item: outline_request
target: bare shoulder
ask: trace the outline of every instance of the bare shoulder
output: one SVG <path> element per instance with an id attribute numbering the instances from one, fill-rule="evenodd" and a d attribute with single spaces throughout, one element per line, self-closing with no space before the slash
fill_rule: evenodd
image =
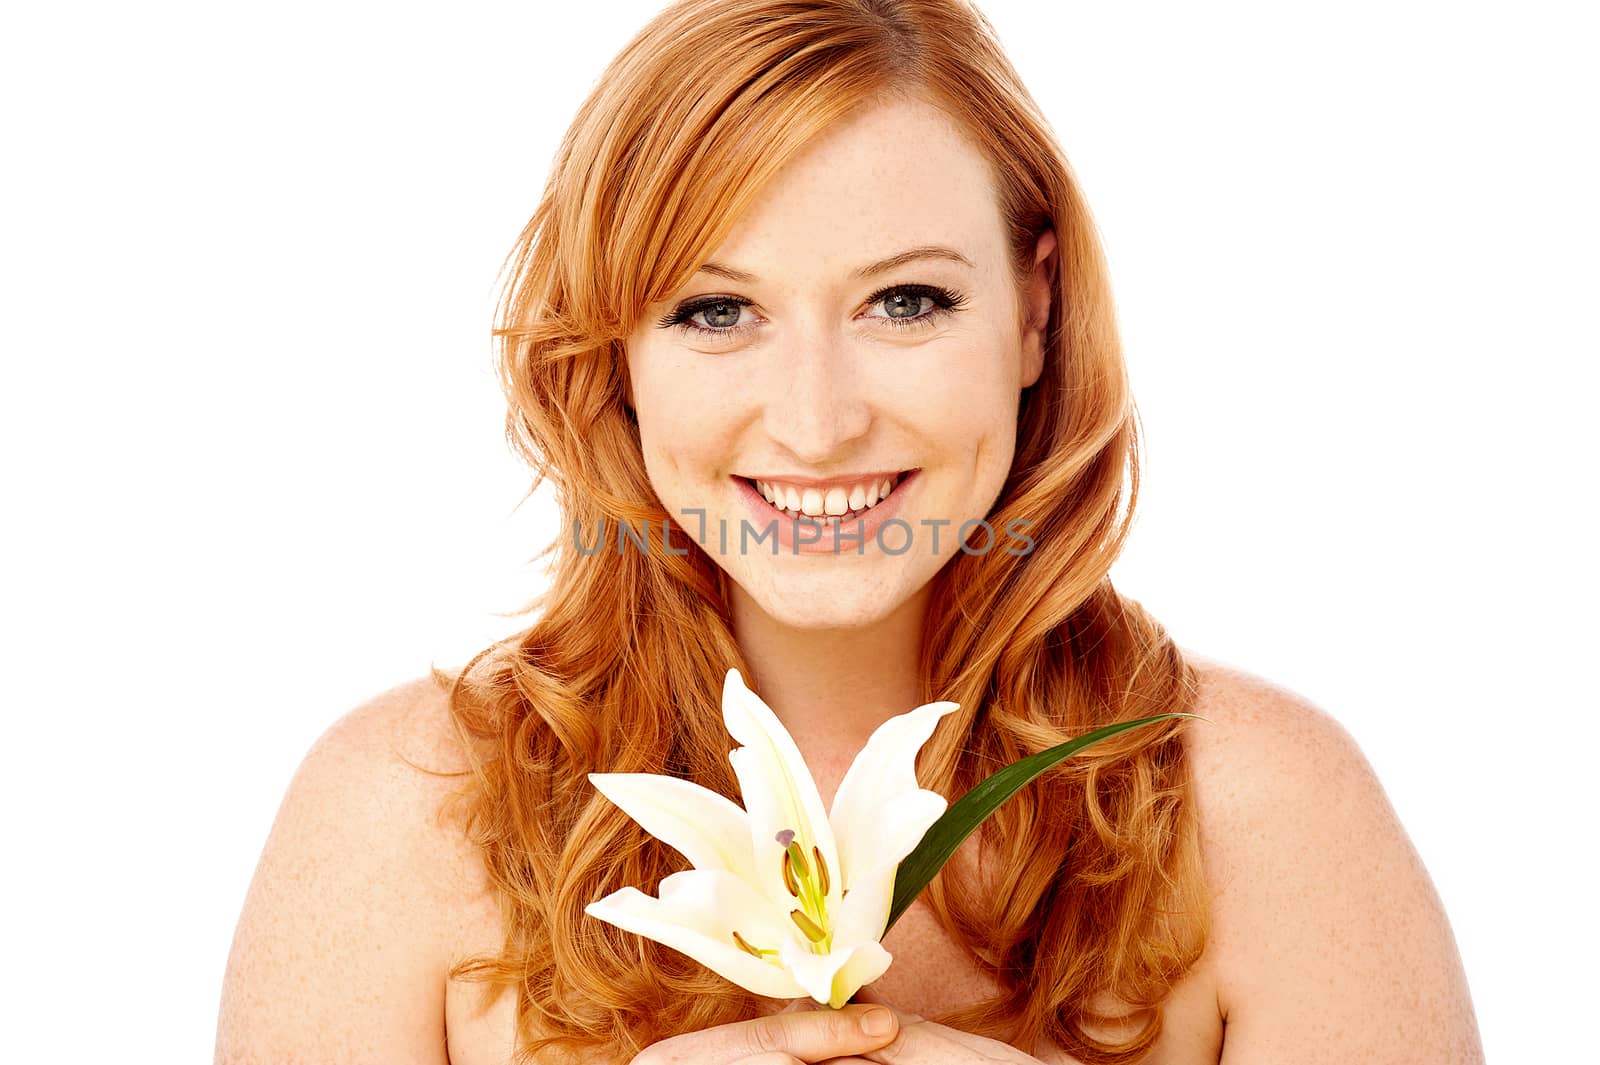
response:
<path id="1" fill-rule="evenodd" d="M 454 772 L 467 766 L 449 718 L 447 688 L 433 678 L 424 676 L 408 680 L 378 694 L 348 712 L 331 725 L 318 744 L 347 745 L 364 751 L 402 756 L 407 761 L 445 762 L 444 770 Z M 404 778 L 419 783 L 415 778 Z"/>
<path id="2" fill-rule="evenodd" d="M 319 827 L 330 833 L 339 832 L 338 818 L 377 833 L 383 842 L 415 860 L 408 874 L 419 889 L 429 888 L 437 898 L 457 898 L 472 864 L 461 861 L 472 853 L 458 827 L 447 816 L 446 800 L 467 780 L 468 762 L 450 718 L 448 691 L 430 676 L 408 680 L 376 695 L 343 715 L 324 732 L 308 753 L 291 787 L 328 801 L 318 804 L 303 804 L 318 813 Z"/>
<path id="3" fill-rule="evenodd" d="M 1233 665 L 1185 650 L 1184 655 L 1194 667 L 1199 684 L 1196 712 L 1206 719 L 1186 731 L 1188 748 L 1197 770 L 1207 771 L 1201 785 L 1211 800 L 1230 799 L 1240 803 L 1282 782 L 1280 776 L 1304 771 L 1311 762 L 1367 778 L 1375 788 L 1378 784 L 1352 736 L 1332 715 L 1291 689 Z"/>
<path id="4" fill-rule="evenodd" d="M 261 855 L 237 926 L 225 976 L 215 1058 L 219 1062 L 320 1060 L 446 1062 L 442 970 L 457 933 L 450 917 L 474 879 L 465 840 L 442 814 L 444 800 L 461 782 L 466 763 L 447 716 L 447 693 L 429 677 L 392 687 L 338 718 L 311 746 L 289 785 Z"/>
<path id="5" fill-rule="evenodd" d="M 1292 690 L 1236 667 L 1184 650 L 1199 679 L 1198 720 L 1186 732 L 1200 815 L 1202 846 L 1213 899 L 1213 930 L 1208 950 L 1225 1027 L 1223 1065 L 1292 1060 L 1309 1063 L 1357 1060 L 1386 1063 L 1483 1060 L 1475 1019 L 1454 938 L 1433 884 L 1373 770 L 1350 732 L 1331 714 Z"/>

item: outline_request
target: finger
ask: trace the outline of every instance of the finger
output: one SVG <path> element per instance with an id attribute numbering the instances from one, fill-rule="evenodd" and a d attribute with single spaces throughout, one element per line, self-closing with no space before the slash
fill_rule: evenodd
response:
<path id="1" fill-rule="evenodd" d="M 805 1065 L 807 1064 L 790 1054 L 779 1051 L 774 1051 L 741 1058 L 731 1065 Z"/>
<path id="2" fill-rule="evenodd" d="M 841 1010 L 817 1009 L 778 1013 L 728 1026 L 733 1045 L 728 1048 L 730 1057 L 749 1056 L 773 1052 L 787 1053 L 810 1063 L 833 1057 L 859 1055 L 884 1046 L 897 1036 L 899 1028 L 892 1011 L 861 1005 L 850 1005 Z M 887 1021 L 882 1027 L 869 1030 L 866 1021 Z"/>
<path id="3" fill-rule="evenodd" d="M 874 1065 L 919 1065 L 957 1061 L 1009 1062 L 1018 1065 L 1039 1065 L 1039 1060 L 1006 1043 L 932 1022 L 902 1023 L 897 1039 L 882 1047 L 858 1055 Z"/>

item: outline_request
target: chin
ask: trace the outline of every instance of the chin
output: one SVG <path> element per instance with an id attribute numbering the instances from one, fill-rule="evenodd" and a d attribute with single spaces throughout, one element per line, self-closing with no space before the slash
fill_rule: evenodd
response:
<path id="1" fill-rule="evenodd" d="M 881 621 L 888 616 L 895 604 L 871 604 L 831 603 L 827 604 L 765 603 L 758 600 L 758 605 L 778 623 L 795 630 L 828 630 L 865 628 Z"/>
<path id="2" fill-rule="evenodd" d="M 884 620 L 904 603 L 906 595 L 887 594 L 860 580 L 841 573 L 845 580 L 759 579 L 755 587 L 736 578 L 755 606 L 778 624 L 798 630 L 824 630 L 868 627 Z"/>

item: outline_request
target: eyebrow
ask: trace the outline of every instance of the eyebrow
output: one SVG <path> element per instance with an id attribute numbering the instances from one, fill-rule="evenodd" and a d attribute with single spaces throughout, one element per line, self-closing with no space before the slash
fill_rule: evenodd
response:
<path id="1" fill-rule="evenodd" d="M 886 272 L 911 262 L 928 259 L 940 259 L 959 263 L 975 270 L 975 265 L 967 256 L 952 248 L 941 245 L 922 245 L 899 252 L 886 258 L 858 268 L 851 273 L 851 280 L 861 280 Z M 700 267 L 697 273 L 708 273 L 735 282 L 749 284 L 759 279 L 754 274 L 713 262 L 707 262 Z"/>

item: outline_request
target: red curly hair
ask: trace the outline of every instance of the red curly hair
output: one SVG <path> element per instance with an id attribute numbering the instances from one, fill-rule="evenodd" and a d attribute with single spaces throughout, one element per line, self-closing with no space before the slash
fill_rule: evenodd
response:
<path id="1" fill-rule="evenodd" d="M 661 12 L 613 60 L 566 133 L 538 208 L 517 244 L 495 326 L 510 442 L 557 494 L 564 528 L 643 522 L 652 539 L 669 519 L 647 480 L 637 426 L 625 408 L 625 339 L 643 309 L 681 287 L 779 168 L 829 125 L 867 102 L 914 97 L 943 109 L 989 160 L 1021 290 L 1039 234 L 1055 229 L 1059 258 L 1042 377 L 1022 394 L 1014 464 L 988 521 L 1030 521 L 1031 552 L 956 553 L 935 577 L 919 664 L 924 698 L 962 704 L 918 757 L 919 782 L 953 799 L 1002 766 L 1104 723 L 1194 707 L 1197 677 L 1163 627 L 1107 579 L 1130 527 L 1139 478 L 1137 429 L 1099 237 L 1062 151 L 981 13 L 961 0 L 685 0 Z M 677 774 L 737 798 L 719 706 L 722 678 L 731 665 L 751 674 L 731 633 L 723 571 L 683 532 L 687 555 L 658 550 L 581 554 L 563 533 L 550 545 L 552 582 L 530 627 L 436 678 L 450 686 L 451 713 L 473 762 L 457 807 L 504 901 L 505 943 L 499 955 L 462 960 L 450 975 L 516 989 L 520 1053 L 525 1060 L 550 1045 L 628 1058 L 659 1038 L 753 1016 L 758 998 L 671 949 L 585 916 L 584 905 L 626 884 L 650 891 L 683 860 L 598 794 L 584 778 L 590 771 Z M 985 891 L 949 867 L 924 895 L 940 924 L 1004 989 L 996 998 L 932 1019 L 1031 1049 L 1046 1037 L 1086 1063 L 1133 1063 L 1159 1038 L 1162 999 L 1203 952 L 1209 912 L 1181 719 L 1106 740 L 1032 783 L 983 827 L 983 846 L 999 857 L 1000 881 Z M 1123 1003 L 1140 1030 L 1118 1044 L 1092 1038 L 1102 993 Z"/>

